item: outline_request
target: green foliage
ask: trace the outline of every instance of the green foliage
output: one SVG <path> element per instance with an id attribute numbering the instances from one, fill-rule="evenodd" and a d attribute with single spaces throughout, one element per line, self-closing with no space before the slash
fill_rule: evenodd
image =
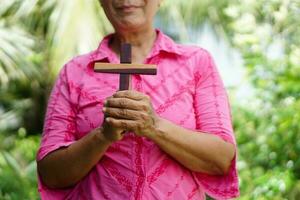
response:
<path id="1" fill-rule="evenodd" d="M 14 133 L 20 126 L 25 127 L 29 134 L 36 134 L 41 132 L 45 110 L 47 98 L 53 82 L 58 72 L 65 62 L 77 54 L 84 53 L 96 47 L 101 37 L 111 29 L 97 0 L 92 0 L 87 2 L 84 0 L 68 1 L 50 0 L 46 1 L 42 0 L 27 1 L 17 0 L 7 0 L 1 2 L 0 15 L 0 115 L 2 115 L 0 123 L 0 131 Z"/>
<path id="2" fill-rule="evenodd" d="M 84 53 L 96 47 L 101 37 L 111 29 L 97 0 L 88 1 L 84 0 L 67 1 L 51 0 L 35 0 L 31 1 L 15 0 L 3 0 L 0 7 L 0 199 L 9 200 L 38 199 L 35 156 L 39 140 L 39 136 L 30 136 L 42 133 L 42 128 L 47 98 L 57 73 L 65 62 L 76 54 Z"/>
<path id="3" fill-rule="evenodd" d="M 242 3 L 233 2 L 225 11 L 231 18 L 230 26 L 232 38 L 232 44 L 239 49 L 243 56 L 245 64 L 249 71 L 249 76 L 255 88 L 256 95 L 245 107 L 235 106 L 234 110 L 235 126 L 239 147 L 240 160 L 239 164 L 242 194 L 243 199 L 299 199 L 300 159 L 299 155 L 300 149 L 300 112 L 300 78 L 299 74 L 300 58 L 300 50 L 299 7 L 300 1 L 241 1 Z"/>
<path id="4" fill-rule="evenodd" d="M 296 184 L 300 182 L 297 171 L 299 166 L 295 161 L 297 159 L 296 154 L 299 150 L 297 150 L 297 135 L 291 131 L 288 133 L 276 130 L 277 124 L 270 122 L 272 119 L 271 117 L 259 116 L 251 109 L 246 109 L 235 105 L 233 115 L 236 119 L 234 123 L 239 147 L 239 157 L 238 165 L 240 176 L 240 182 L 242 198 L 240 199 L 295 199 L 299 198 L 299 191 L 295 188 Z M 298 197 L 296 198 L 292 198 L 293 195 Z"/>
<path id="5" fill-rule="evenodd" d="M 238 99 L 233 99 L 233 116 L 239 151 L 238 167 L 240 175 L 241 199 L 275 200 L 284 199 L 300 199 L 300 134 L 300 39 L 300 0 L 294 0 L 251 0 L 205 0 L 201 1 L 197 0 L 164 0 L 157 20 L 163 26 L 164 30 L 179 40 L 187 40 L 191 31 L 200 30 L 203 24 L 208 23 L 213 26 L 216 36 L 224 38 L 236 49 L 241 53 L 249 75 L 248 77 L 254 88 L 255 94 L 246 105 L 240 104 Z M 111 29 L 97 1 L 73 0 L 75 1 L 43 0 L 26 1 L 18 0 L 3 0 L 0 7 L 0 199 L 8 200 L 23 199 L 38 199 L 37 188 L 35 156 L 39 141 L 39 136 L 32 136 L 41 132 L 44 115 L 44 110 L 49 90 L 58 71 L 65 62 L 76 54 L 83 53 L 95 48 L 100 38 Z"/>
<path id="6" fill-rule="evenodd" d="M 31 200 L 38 199 L 37 185 L 36 166 L 35 157 L 39 142 L 39 137 L 35 136 L 26 137 L 24 130 L 20 129 L 18 135 L 10 136 L 5 137 L 1 136 L 0 159 L 0 199 L 7 200 L 20 200 L 18 199 Z"/>
<path id="7" fill-rule="evenodd" d="M 166 1 L 165 11 L 172 9 L 170 13 L 165 12 L 162 16 L 166 15 L 166 24 L 172 19 L 177 27 L 184 33 L 208 19 L 210 23 L 214 24 L 216 34 L 227 39 L 230 44 L 241 53 L 248 72 L 248 77 L 254 87 L 255 93 L 254 97 L 250 99 L 247 105 L 241 105 L 238 99 L 234 99 L 233 112 L 234 122 L 239 150 L 239 167 L 241 183 L 241 199 L 299 199 L 300 159 L 299 155 L 300 149 L 300 122 L 300 78 L 299 74 L 300 70 L 300 0 L 271 1 L 267 0 L 252 1 L 246 0 L 224 1 L 192 1 L 188 3 L 179 0 L 177 1 Z M 175 21 L 175 14 L 179 15 Z"/>

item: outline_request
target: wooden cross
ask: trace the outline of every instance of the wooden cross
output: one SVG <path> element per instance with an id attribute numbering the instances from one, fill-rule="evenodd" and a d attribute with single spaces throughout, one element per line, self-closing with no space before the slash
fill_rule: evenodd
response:
<path id="1" fill-rule="evenodd" d="M 120 63 L 122 64 L 118 64 L 106 63 L 96 62 L 94 66 L 94 71 L 100 73 L 115 73 L 120 74 L 119 90 L 129 90 L 130 76 L 132 74 L 154 75 L 156 75 L 157 71 L 157 69 L 156 65 L 144 64 L 131 64 L 131 44 L 126 43 L 121 45 L 120 58 Z"/>

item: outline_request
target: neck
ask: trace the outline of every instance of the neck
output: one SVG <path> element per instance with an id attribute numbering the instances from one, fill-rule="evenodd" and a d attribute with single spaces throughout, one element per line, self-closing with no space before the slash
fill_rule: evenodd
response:
<path id="1" fill-rule="evenodd" d="M 132 47 L 132 62 L 135 63 L 142 63 L 150 52 L 155 41 L 156 37 L 156 33 L 155 29 L 151 27 L 151 28 L 144 30 L 128 32 L 126 31 L 118 31 L 114 34 L 112 44 L 111 42 L 111 47 L 116 54 L 120 56 L 120 48 L 121 44 L 126 43 L 130 43 Z"/>

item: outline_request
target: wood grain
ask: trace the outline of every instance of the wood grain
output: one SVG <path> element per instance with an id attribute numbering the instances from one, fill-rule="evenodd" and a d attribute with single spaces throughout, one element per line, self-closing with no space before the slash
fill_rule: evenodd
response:
<path id="1" fill-rule="evenodd" d="M 94 71 L 96 72 L 109 73 L 120 73 L 131 74 L 129 73 L 136 74 L 147 74 L 156 75 L 157 71 L 157 67 L 156 65 L 146 64 L 121 64 L 103 63 L 95 63 L 94 67 Z"/>

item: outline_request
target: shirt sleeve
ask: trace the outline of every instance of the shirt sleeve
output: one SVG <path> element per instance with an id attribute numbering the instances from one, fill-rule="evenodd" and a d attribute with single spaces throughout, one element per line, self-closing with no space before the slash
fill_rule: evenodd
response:
<path id="1" fill-rule="evenodd" d="M 231 113 L 227 95 L 223 83 L 213 60 L 209 53 L 207 51 L 203 50 L 197 59 L 195 64 L 197 68 L 195 71 L 195 94 L 194 105 L 196 117 L 196 127 L 198 131 L 213 134 L 232 144 L 236 147 L 236 143 L 233 131 L 231 117 Z M 238 179 L 236 165 L 236 152 L 234 158 L 232 161 L 229 172 L 228 174 L 221 176 L 208 175 L 203 173 L 193 173 L 194 176 L 197 182 L 204 187 L 207 193 L 211 196 L 218 199 L 224 199 L 233 198 L 239 196 Z"/>
<path id="2" fill-rule="evenodd" d="M 68 85 L 67 67 L 65 66 L 61 71 L 57 79 L 53 88 L 50 96 L 48 102 L 47 110 L 44 123 L 44 127 L 42 137 L 41 144 L 37 154 L 37 161 L 42 159 L 51 152 L 60 148 L 68 146 L 74 142 L 75 142 L 75 113 L 70 98 L 70 91 Z"/>

